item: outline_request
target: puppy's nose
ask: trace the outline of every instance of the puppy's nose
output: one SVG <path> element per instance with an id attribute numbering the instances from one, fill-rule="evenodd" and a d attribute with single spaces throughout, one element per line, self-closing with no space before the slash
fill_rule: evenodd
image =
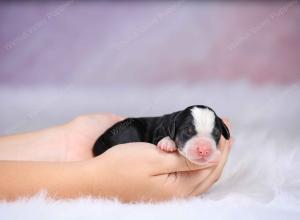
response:
<path id="1" fill-rule="evenodd" d="M 205 140 L 202 140 L 198 142 L 197 150 L 199 155 L 200 156 L 205 158 L 210 156 L 212 152 L 212 147 L 210 142 Z"/>

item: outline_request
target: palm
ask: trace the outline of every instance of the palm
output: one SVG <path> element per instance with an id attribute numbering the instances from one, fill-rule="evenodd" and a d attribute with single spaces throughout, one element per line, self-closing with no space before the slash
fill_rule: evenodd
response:
<path id="1" fill-rule="evenodd" d="M 65 138 L 66 156 L 65 160 L 70 161 L 76 161 L 89 159 L 93 157 L 92 152 L 92 148 L 97 138 L 110 127 L 117 122 L 125 118 L 120 116 L 109 114 L 91 114 L 93 115 L 80 116 L 69 123 L 65 126 L 66 132 Z"/>

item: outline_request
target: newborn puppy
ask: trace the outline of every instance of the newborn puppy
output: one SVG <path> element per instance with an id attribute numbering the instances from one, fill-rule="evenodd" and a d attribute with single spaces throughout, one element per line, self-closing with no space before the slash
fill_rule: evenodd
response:
<path id="1" fill-rule="evenodd" d="M 193 163 L 203 164 L 219 160 L 220 152 L 217 147 L 222 134 L 227 139 L 231 138 L 227 127 L 211 108 L 201 105 L 195 105 L 180 111 L 158 117 L 128 118 L 115 124 L 99 137 L 93 148 L 93 152 L 94 156 L 100 155 L 108 149 L 116 145 L 131 142 L 147 142 L 157 145 L 162 151 L 172 152 L 177 150 L 181 154 Z"/>

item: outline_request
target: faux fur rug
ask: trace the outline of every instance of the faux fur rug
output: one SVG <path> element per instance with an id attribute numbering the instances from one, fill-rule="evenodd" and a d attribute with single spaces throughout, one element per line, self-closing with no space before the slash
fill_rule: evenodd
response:
<path id="1" fill-rule="evenodd" d="M 278 86 L 271 85 L 259 86 L 254 86 L 244 82 L 230 83 L 211 82 L 203 84 L 181 85 L 175 84 L 156 87 L 124 87 L 80 88 L 75 86 L 66 88 L 0 88 L 0 100 L 2 104 L 0 133 L 5 134 L 36 129 L 67 121 L 76 115 L 91 112 L 108 111 L 130 116 L 157 115 L 178 110 L 193 104 L 206 104 L 213 108 L 222 116 L 226 116 L 231 119 L 235 141 L 229 159 L 222 177 L 217 184 L 201 197 L 185 200 L 175 200 L 168 202 L 156 204 L 122 204 L 117 201 L 87 198 L 82 198 L 74 200 L 54 201 L 47 198 L 43 193 L 28 199 L 21 199 L 12 203 L 0 202 L 0 219 L 139 219 L 154 219 L 158 218 L 181 219 L 300 219 L 300 119 L 299 115 L 300 109 L 300 85 Z"/>

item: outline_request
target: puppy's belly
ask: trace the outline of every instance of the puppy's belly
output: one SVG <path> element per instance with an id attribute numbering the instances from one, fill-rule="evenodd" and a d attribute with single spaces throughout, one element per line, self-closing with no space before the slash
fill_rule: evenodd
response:
<path id="1" fill-rule="evenodd" d="M 94 156 L 97 156 L 103 153 L 110 148 L 114 146 L 119 144 L 123 144 L 133 142 L 147 142 L 147 141 L 144 134 L 143 127 L 139 121 L 135 119 L 131 119 L 129 118 L 117 123 L 107 130 L 104 134 L 99 137 L 95 144 L 93 148 L 93 152 Z"/>

